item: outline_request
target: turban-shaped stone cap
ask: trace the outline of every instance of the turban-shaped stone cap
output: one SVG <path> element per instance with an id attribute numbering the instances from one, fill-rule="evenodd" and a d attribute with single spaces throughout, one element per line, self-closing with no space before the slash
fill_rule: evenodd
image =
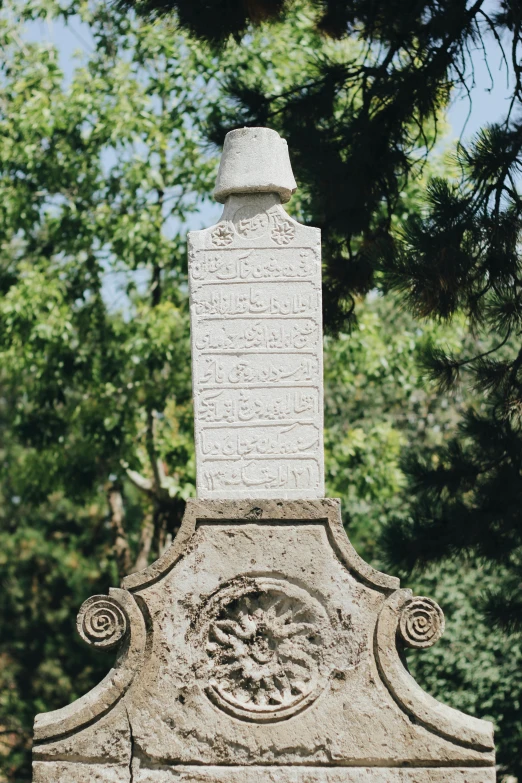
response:
<path id="1" fill-rule="evenodd" d="M 229 195 L 236 193 L 274 192 L 279 194 L 283 203 L 289 201 L 297 187 L 292 171 L 286 141 L 274 130 L 262 127 L 244 127 L 227 133 L 213 197 L 217 202 L 224 203 Z"/>

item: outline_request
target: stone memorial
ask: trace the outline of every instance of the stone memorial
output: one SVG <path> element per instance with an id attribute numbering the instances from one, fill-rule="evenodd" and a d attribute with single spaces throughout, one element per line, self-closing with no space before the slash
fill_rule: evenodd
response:
<path id="1" fill-rule="evenodd" d="M 321 266 L 320 230 L 297 224 L 285 211 L 280 202 L 288 201 L 296 187 L 290 165 L 286 144 L 275 132 L 265 128 L 236 130 L 227 135 L 214 197 L 225 205 L 221 220 L 213 229 L 189 233 L 189 262 L 198 497 L 211 499 L 248 498 L 306 499 L 324 497 L 322 363 Z"/>
<path id="2" fill-rule="evenodd" d="M 436 602 L 400 588 L 398 579 L 376 571 L 356 554 L 342 527 L 339 500 L 324 498 L 322 439 L 322 350 L 319 230 L 298 225 L 283 209 L 295 188 L 285 141 L 266 127 L 232 131 L 227 137 L 214 197 L 225 205 L 218 225 L 189 235 L 189 264 L 198 497 L 188 501 L 182 525 L 172 545 L 146 570 L 125 577 L 122 586 L 86 600 L 78 614 L 78 631 L 88 645 L 118 649 L 114 665 L 100 685 L 67 707 L 35 717 L 33 783 L 466 783 L 495 782 L 493 725 L 446 706 L 421 690 L 405 668 L 404 648 L 427 648 L 444 633 L 444 617 Z"/>

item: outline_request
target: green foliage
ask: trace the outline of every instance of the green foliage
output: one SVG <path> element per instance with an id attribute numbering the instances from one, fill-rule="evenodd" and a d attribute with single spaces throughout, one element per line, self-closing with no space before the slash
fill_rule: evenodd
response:
<path id="1" fill-rule="evenodd" d="M 395 0 L 311 0 L 306 4 L 318 33 L 328 36 L 333 45 L 310 58 L 307 66 L 284 93 L 272 89 L 270 83 L 252 79 L 241 71 L 228 74 L 227 88 L 234 102 L 214 117 L 213 138 L 222 139 L 224 130 L 244 124 L 272 124 L 283 131 L 291 146 L 299 180 L 309 183 L 308 206 L 314 222 L 322 228 L 326 259 L 325 314 L 329 325 L 336 331 L 352 316 L 352 296 L 372 290 L 375 272 L 393 245 L 392 216 L 398 212 L 401 195 L 436 142 L 438 113 L 447 103 L 453 86 L 468 94 L 474 82 L 472 51 L 485 45 L 486 38 L 497 43 L 507 72 L 512 71 L 512 98 L 507 115 L 498 126 L 486 128 L 469 156 L 476 173 L 470 185 L 473 196 L 486 196 L 496 201 L 496 210 L 489 215 L 490 234 L 499 237 L 512 217 L 499 207 L 504 197 L 516 202 L 522 140 L 520 58 L 522 27 L 519 0 L 501 0 L 491 3 L 444 0 L 406 3 Z M 119 0 L 147 17 L 165 16 L 174 10 L 185 28 L 216 45 L 224 46 L 231 36 L 239 39 L 252 24 L 264 29 L 292 17 L 302 0 L 154 0 Z M 444 268 L 451 269 L 451 254 L 442 260 Z M 459 243 L 454 235 L 451 247 L 456 254 Z"/>
<path id="2" fill-rule="evenodd" d="M 520 637 L 508 636 L 492 629 L 491 624 L 482 614 L 484 587 L 503 587 L 503 573 L 498 567 L 485 564 L 473 564 L 456 560 L 430 569 L 412 584 L 417 593 L 434 597 L 445 610 L 446 630 L 441 640 L 429 650 L 413 653 L 407 657 L 411 673 L 433 695 L 456 709 L 494 721 L 496 731 L 495 736 L 500 779 L 506 774 L 522 778 L 522 763 L 520 752 L 522 741 L 522 645 Z"/>
<path id="3" fill-rule="evenodd" d="M 492 540 L 484 535 L 457 500 L 452 517 L 444 526 L 437 519 L 441 453 L 453 452 L 461 441 L 454 440 L 469 405 L 478 401 L 467 392 L 442 394 L 427 379 L 419 360 L 428 349 L 459 351 L 469 343 L 465 318 L 456 319 L 451 327 L 432 321 L 422 326 L 400 307 L 399 296 L 373 296 L 357 305 L 357 323 L 350 335 L 341 334 L 337 340 L 327 338 L 325 357 L 325 431 L 327 494 L 341 497 L 347 531 L 358 552 L 378 567 L 396 569 L 401 566 L 407 583 L 416 593 L 433 597 L 439 602 L 446 616 L 446 633 L 430 651 L 412 651 L 407 660 L 413 675 L 426 690 L 450 706 L 495 722 L 499 773 L 521 776 L 520 749 L 522 738 L 522 644 L 519 636 L 500 633 L 492 624 L 520 603 L 520 584 L 507 564 L 500 567 L 487 561 Z M 475 478 L 468 467 L 478 460 L 493 460 L 496 446 L 495 429 L 485 428 L 477 455 L 476 443 L 459 455 L 462 470 L 450 479 L 443 475 L 449 498 L 469 492 Z M 455 540 L 457 530 L 482 546 L 480 563 L 458 557 L 459 547 L 449 550 L 455 557 L 448 559 L 447 539 Z M 431 490 L 422 509 L 416 499 L 416 482 L 427 486 L 426 470 L 431 477 Z M 514 500 L 505 487 L 503 496 L 495 495 L 499 519 Z M 415 533 L 418 525 L 427 525 L 422 540 Z M 416 566 L 430 564 L 438 557 L 440 562 L 421 572 Z M 516 494 L 518 477 L 510 476 Z M 426 466 L 426 454 L 434 460 Z M 420 453 L 425 462 L 414 457 Z M 486 601 L 490 614 L 484 612 Z M 387 547 L 382 551 L 383 537 Z"/>
<path id="4" fill-rule="evenodd" d="M 441 179 L 431 182 L 423 216 L 410 219 L 385 261 L 385 278 L 389 287 L 400 290 L 415 314 L 451 320 L 455 313 L 466 313 L 472 339 L 458 350 L 449 350 L 444 346 L 426 346 L 422 359 L 432 379 L 445 390 L 460 386 L 474 389 L 477 403 L 468 410 L 456 437 L 444 450 L 425 452 L 410 463 L 410 483 L 417 499 L 412 511 L 391 521 L 384 536 L 389 558 L 407 571 L 419 565 L 459 553 L 482 557 L 499 566 L 504 577 L 482 606 L 493 623 L 511 631 L 522 631 L 522 607 L 518 598 L 522 569 L 522 526 L 520 521 L 522 450 L 522 349 L 520 343 L 522 311 L 520 238 L 522 234 L 522 203 L 514 178 L 522 162 L 517 128 L 510 122 L 505 127 L 491 126 L 479 133 L 469 149 L 459 149 L 459 160 L 467 178 L 460 186 Z"/>
<path id="5" fill-rule="evenodd" d="M 1 387 L 0 542 L 3 582 L 0 616 L 1 651 L 0 682 L 1 767 L 8 780 L 30 780 L 29 753 L 33 714 L 64 705 L 89 689 L 106 671 L 109 661 L 84 649 L 76 636 L 74 617 L 87 595 L 105 591 L 126 571 L 145 566 L 150 555 L 158 553 L 177 527 L 185 498 L 194 491 L 194 480 L 185 249 L 179 227 L 198 209 L 213 180 L 216 161 L 205 149 L 192 115 L 204 116 L 207 97 L 201 92 L 201 72 L 206 72 L 206 60 L 199 48 L 169 26 L 142 25 L 136 30 L 123 18 L 109 17 L 103 4 L 82 8 L 96 45 L 89 59 L 75 68 L 69 83 L 65 83 L 54 47 L 24 42 L 23 15 L 58 13 L 50 6 L 31 4 L 0 15 L 0 193 L 0 351 Z"/>
<path id="6" fill-rule="evenodd" d="M 17 497 L 1 497 L 0 527 L 2 587 L 0 594 L 0 621 L 2 632 L 0 652 L 0 676 L 1 774 L 14 781 L 30 780 L 30 732 L 35 713 L 46 710 L 52 705 L 63 705 L 85 693 L 104 676 L 111 663 L 111 657 L 94 654 L 81 643 L 76 633 L 75 618 L 78 608 L 88 593 L 106 591 L 117 579 L 116 563 L 111 556 L 111 534 L 104 520 L 105 512 L 97 497 L 82 510 L 57 493 L 40 504 Z"/>
<path id="7" fill-rule="evenodd" d="M 362 46 L 348 37 L 336 42 L 320 36 L 314 5 L 297 1 L 277 25 L 259 24 L 239 45 L 231 40 L 217 52 L 194 40 L 173 21 L 140 21 L 103 2 L 57 4 L 51 0 L 24 4 L 22 0 L 0 10 L 0 566 L 0 773 L 7 781 L 27 782 L 33 714 L 65 705 L 100 680 L 110 661 L 82 647 L 74 628 L 75 613 L 86 596 L 104 591 L 123 574 L 144 566 L 167 546 L 178 527 L 186 498 L 194 493 L 194 476 L 185 233 L 198 220 L 214 181 L 216 157 L 206 135 L 247 102 L 267 124 L 288 129 L 297 167 L 309 186 L 291 204 L 295 215 L 324 226 L 327 244 L 329 321 L 340 326 L 356 307 L 354 293 L 374 284 L 373 265 L 415 211 L 424 180 L 402 175 L 419 142 L 411 112 L 377 183 L 373 179 L 391 126 L 379 111 L 368 127 L 361 124 L 348 151 L 342 142 L 365 98 L 354 81 L 343 79 Z M 398 297 L 357 299 L 357 324 L 326 343 L 326 443 L 329 493 L 342 496 L 349 532 L 364 556 L 377 562 L 379 529 L 407 516 L 411 507 L 401 455 L 447 444 L 466 400 L 427 390 L 416 360 L 421 355 L 447 347 L 458 358 L 467 322 L 458 315 L 450 330 L 436 323 L 420 326 L 400 309 Z M 483 634 L 472 638 L 496 664 L 486 667 L 477 692 L 501 729 L 508 766 L 521 721 L 509 704 L 509 682 L 518 694 L 515 670 L 500 660 L 500 642 Z M 53 46 L 26 42 L 23 23 L 33 18 L 66 19 L 77 12 L 90 28 L 94 48 L 65 81 Z M 456 625 L 438 669 L 418 668 L 421 678 L 444 698 L 458 700 L 474 682 L 463 659 L 452 660 L 453 645 L 466 639 L 467 620 Z M 491 298 L 491 322 L 508 330 L 517 306 Z M 380 147 L 370 148 L 371 132 L 382 123 Z M 448 604 L 456 600 L 446 570 L 440 575 L 442 590 L 448 577 Z M 502 676 L 507 684 L 491 699 L 492 685 Z M 337 255 L 332 250 L 347 229 L 350 236 Z M 489 578 L 491 607 L 497 599 L 497 582 Z M 378 80 L 372 82 L 371 111 L 376 108 Z M 334 124 L 325 126 L 320 112 L 333 111 Z M 433 140 L 434 123 L 426 122 L 421 131 Z M 277 3 L 257 3 L 270 15 Z M 220 14 L 215 36 L 229 20 Z M 274 98 L 273 104 L 260 97 L 261 87 Z M 469 707 L 483 715 L 478 699 Z M 442 679 L 442 665 L 450 672 L 448 682 Z M 304 77 L 307 89 L 295 89 Z"/>
<path id="8" fill-rule="evenodd" d="M 356 308 L 357 322 L 350 334 L 341 333 L 336 339 L 327 338 L 325 348 L 325 439 L 328 495 L 341 497 L 348 530 L 353 543 L 372 562 L 379 556 L 377 540 L 382 526 L 393 513 L 404 507 L 405 476 L 401 464 L 403 452 L 425 444 L 433 447 L 442 443 L 455 428 L 463 402 L 459 397 L 450 401 L 433 390 L 429 393 L 417 361 L 427 343 L 441 344 L 449 342 L 456 348 L 466 332 L 463 320 L 451 333 L 433 322 L 420 327 L 401 307 L 397 297 L 371 296 Z"/>

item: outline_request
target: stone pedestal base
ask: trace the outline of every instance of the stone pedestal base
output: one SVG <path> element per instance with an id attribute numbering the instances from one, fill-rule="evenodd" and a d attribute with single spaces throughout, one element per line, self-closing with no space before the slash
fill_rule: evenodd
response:
<path id="1" fill-rule="evenodd" d="M 425 648 L 437 641 L 444 629 L 443 613 L 433 601 L 400 589 L 398 580 L 374 570 L 357 556 L 343 531 L 338 500 L 288 501 L 194 501 L 189 501 L 182 526 L 171 548 L 145 571 L 125 578 L 122 588 L 88 600 L 80 611 L 78 623 L 82 638 L 97 646 L 120 646 L 116 665 L 93 691 L 62 710 L 38 716 L 35 723 L 34 783 L 297 783 L 492 783 L 495 779 L 492 725 L 445 706 L 423 692 L 404 668 L 401 653 L 405 646 Z"/>
<path id="2" fill-rule="evenodd" d="M 182 766 L 153 770 L 137 769 L 129 779 L 129 769 L 124 767 L 68 762 L 34 762 L 34 783 L 101 783 L 126 783 L 131 780 L 135 783 L 414 783 L 496 783 L 495 768 L 415 768 L 409 769 L 378 767 L 339 767 L 333 768 L 306 766 L 301 767 L 273 766 L 266 767 L 254 766 L 250 767 Z"/>

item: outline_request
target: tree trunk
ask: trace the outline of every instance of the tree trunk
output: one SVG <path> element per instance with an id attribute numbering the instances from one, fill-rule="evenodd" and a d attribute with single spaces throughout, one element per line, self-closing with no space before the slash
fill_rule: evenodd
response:
<path id="1" fill-rule="evenodd" d="M 137 557 L 131 571 L 132 573 L 140 571 L 147 567 L 150 553 L 154 536 L 154 526 L 152 512 L 147 512 L 142 525 L 140 536 L 139 549 Z"/>
<path id="2" fill-rule="evenodd" d="M 125 514 L 122 494 L 120 486 L 114 482 L 108 487 L 107 496 L 110 514 L 110 523 L 113 531 L 114 539 L 113 548 L 117 564 L 120 579 L 130 572 L 132 563 L 130 550 L 128 541 L 124 526 Z"/>

